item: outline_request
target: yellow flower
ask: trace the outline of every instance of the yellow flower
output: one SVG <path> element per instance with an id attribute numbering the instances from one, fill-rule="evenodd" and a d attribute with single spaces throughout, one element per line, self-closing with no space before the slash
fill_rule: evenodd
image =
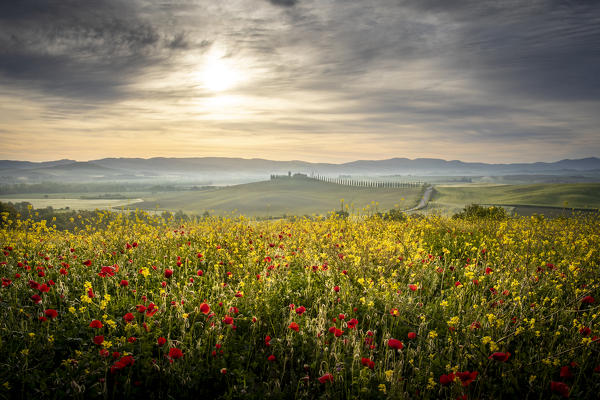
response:
<path id="1" fill-rule="evenodd" d="M 592 343 L 592 339 L 588 337 L 584 338 L 582 338 L 581 343 L 586 345 L 590 345 L 588 344 Z"/>
<path id="2" fill-rule="evenodd" d="M 435 388 L 437 384 L 435 380 L 431 377 L 428 379 L 428 383 L 427 388 L 430 389 L 431 389 Z"/>

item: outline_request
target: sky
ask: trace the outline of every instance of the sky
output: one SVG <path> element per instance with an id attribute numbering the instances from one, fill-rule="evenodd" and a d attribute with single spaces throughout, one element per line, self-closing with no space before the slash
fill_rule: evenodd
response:
<path id="1" fill-rule="evenodd" d="M 562 0 L 182 0 L 4 0 L 0 2 L 0 159 L 39 161 L 62 159 L 90 160 L 108 157 L 233 157 L 332 162 L 400 157 L 492 162 L 531 162 L 600 156 L 600 1 Z"/>

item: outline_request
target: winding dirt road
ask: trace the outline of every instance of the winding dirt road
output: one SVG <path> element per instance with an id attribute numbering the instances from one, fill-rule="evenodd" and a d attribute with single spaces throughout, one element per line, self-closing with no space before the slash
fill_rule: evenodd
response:
<path id="1" fill-rule="evenodd" d="M 433 186 L 430 186 L 426 188 L 422 198 L 421 199 L 417 205 L 417 206 L 407 210 L 405 210 L 405 212 L 416 211 L 425 208 L 430 200 L 433 193 Z"/>

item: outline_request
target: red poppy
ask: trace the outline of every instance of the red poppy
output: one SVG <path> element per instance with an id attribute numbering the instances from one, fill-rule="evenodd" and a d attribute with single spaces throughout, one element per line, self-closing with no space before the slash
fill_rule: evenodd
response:
<path id="1" fill-rule="evenodd" d="M 367 367 L 371 369 L 374 369 L 374 361 L 371 360 L 371 359 L 363 357 L 362 359 L 361 357 L 361 363 L 362 365 Z"/>
<path id="2" fill-rule="evenodd" d="M 103 357 L 108 357 L 109 353 L 110 352 L 106 349 L 101 349 L 99 352 L 99 354 Z"/>
<path id="3" fill-rule="evenodd" d="M 83 265 L 88 266 L 88 267 L 92 265 L 92 261 L 88 259 L 89 260 L 84 261 L 83 264 Z"/>
<path id="4" fill-rule="evenodd" d="M 154 303 L 150 303 L 148 306 L 146 311 L 146 315 L 150 317 L 154 315 L 158 310 L 158 308 Z"/>
<path id="5" fill-rule="evenodd" d="M 48 317 L 52 319 L 57 317 L 58 316 L 58 312 L 56 310 L 52 309 L 48 309 L 45 311 L 45 315 Z"/>
<path id="6" fill-rule="evenodd" d="M 583 327 L 579 329 L 579 333 L 583 336 L 589 336 L 591 333 L 591 329 L 588 327 Z"/>
<path id="7" fill-rule="evenodd" d="M 568 398 L 570 389 L 567 385 L 561 382 L 559 382 L 551 381 L 550 384 L 551 390 L 561 395 L 566 398 Z"/>
<path id="8" fill-rule="evenodd" d="M 114 373 L 128 366 L 129 366 L 133 365 L 135 360 L 134 360 L 133 356 L 129 355 L 127 356 L 123 356 L 121 359 L 111 366 L 111 373 Z M 113 355 L 114 357 L 114 352 Z"/>
<path id="9" fill-rule="evenodd" d="M 418 335 L 414 332 L 409 332 L 407 336 L 409 338 L 407 339 L 414 340 L 417 336 Z"/>
<path id="10" fill-rule="evenodd" d="M 223 323 L 227 324 L 228 325 L 232 325 L 234 321 L 232 317 L 226 315 L 224 319 L 223 318 Z"/>
<path id="11" fill-rule="evenodd" d="M 288 327 L 291 329 L 297 331 L 295 332 L 299 332 L 299 326 L 296 322 L 292 322 Z"/>
<path id="12" fill-rule="evenodd" d="M 115 272 L 116 269 L 114 267 L 110 266 L 104 266 L 101 268 L 101 272 L 98 273 L 98 276 L 103 277 L 109 276 L 114 276 Z"/>
<path id="13" fill-rule="evenodd" d="M 302 315 L 306 310 L 307 309 L 303 306 L 300 306 L 296 308 L 295 311 L 298 315 Z"/>
<path id="14" fill-rule="evenodd" d="M 335 292 L 339 292 L 340 291 L 340 287 L 336 285 L 333 289 Z"/>
<path id="15" fill-rule="evenodd" d="M 123 317 L 124 320 L 128 323 L 132 322 L 134 319 L 135 318 L 133 314 L 131 313 L 126 313 Z"/>
<path id="16" fill-rule="evenodd" d="M 243 294 L 239 291 L 237 291 L 235 295 L 235 297 L 239 298 L 243 297 Z"/>
<path id="17" fill-rule="evenodd" d="M 160 337 L 157 339 L 157 343 L 159 347 L 161 347 L 166 343 L 166 339 L 164 337 Z"/>
<path id="18" fill-rule="evenodd" d="M 103 325 L 101 321 L 97 320 L 93 320 L 89 325 L 89 327 L 99 329 L 103 327 Z"/>
<path id="19" fill-rule="evenodd" d="M 582 298 L 581 302 L 585 304 L 593 304 L 595 301 L 594 297 L 590 296 L 586 296 Z"/>
<path id="20" fill-rule="evenodd" d="M 131 336 L 133 337 L 130 337 L 127 339 L 129 343 L 135 343 L 137 339 L 138 338 Z"/>
<path id="21" fill-rule="evenodd" d="M 183 354 L 181 350 L 177 348 L 170 348 L 169 353 L 169 357 L 172 359 L 178 359 L 183 357 Z"/>
<path id="22" fill-rule="evenodd" d="M 267 357 L 268 361 L 272 362 L 276 361 L 276 357 L 273 355 L 271 355 Z"/>
<path id="23" fill-rule="evenodd" d="M 120 285 L 123 287 L 125 287 L 129 285 L 129 282 L 126 280 L 121 280 Z"/>
<path id="24" fill-rule="evenodd" d="M 206 303 L 202 303 L 200 306 L 200 311 L 204 314 L 208 314 L 210 311 L 210 306 Z"/>
<path id="25" fill-rule="evenodd" d="M 461 381 L 463 386 L 465 387 L 472 383 L 476 378 L 478 376 L 478 372 L 476 371 L 471 372 L 467 371 L 464 372 L 457 372 L 456 376 L 457 375 Z"/>
<path id="26" fill-rule="evenodd" d="M 506 362 L 510 356 L 512 354 L 508 352 L 505 353 L 503 352 L 495 352 L 487 358 L 492 359 L 493 359 L 497 361 Z"/>
<path id="27" fill-rule="evenodd" d="M 50 290 L 49 286 L 45 284 L 43 284 L 39 286 L 39 288 L 40 292 L 44 293 L 48 293 Z"/>
<path id="28" fill-rule="evenodd" d="M 169 269 L 165 269 L 164 274 L 165 278 L 170 278 L 173 274 L 173 270 Z"/>
<path id="29" fill-rule="evenodd" d="M 401 350 L 404 346 L 402 342 L 399 340 L 392 338 L 391 337 L 388 341 L 388 347 L 395 349 Z"/>
<path id="30" fill-rule="evenodd" d="M 563 366 L 560 371 L 560 377 L 566 379 L 572 378 L 573 376 L 568 366 Z"/>
<path id="31" fill-rule="evenodd" d="M 439 379 L 440 384 L 444 386 L 448 386 L 449 385 L 453 382 L 455 378 L 455 374 L 453 373 L 452 373 L 445 375 L 441 375 Z"/>
<path id="32" fill-rule="evenodd" d="M 48 321 L 47 320 L 47 318 L 43 316 L 41 316 L 40 318 L 39 316 L 39 321 L 44 322 Z"/>
<path id="33" fill-rule="evenodd" d="M 319 382 L 323 384 L 327 382 L 333 382 L 333 375 L 329 373 L 327 373 L 318 378 Z"/>
<path id="34" fill-rule="evenodd" d="M 31 299 L 34 303 L 39 304 L 41 303 L 42 299 L 39 295 L 36 294 L 31 296 Z"/>
<path id="35" fill-rule="evenodd" d="M 104 341 L 104 336 L 100 335 L 93 337 L 93 342 L 97 345 L 101 345 Z"/>
<path id="36" fill-rule="evenodd" d="M 203 276 L 203 270 L 199 269 L 197 272 L 198 277 L 199 276 Z"/>
<path id="37" fill-rule="evenodd" d="M 142 305 L 136 305 L 136 308 L 137 312 L 142 313 L 144 313 L 146 310 L 147 309 L 146 306 Z"/>
<path id="38" fill-rule="evenodd" d="M 409 284 L 409 289 L 412 291 L 416 291 L 418 288 L 418 286 L 414 284 Z"/>
<path id="39" fill-rule="evenodd" d="M 354 318 L 351 318 L 347 323 L 347 325 L 349 329 L 353 329 L 357 326 L 358 322 L 358 320 Z"/>
<path id="40" fill-rule="evenodd" d="M 339 337 L 343 335 L 344 331 L 340 329 L 334 327 L 333 334 L 334 332 L 335 337 Z"/>

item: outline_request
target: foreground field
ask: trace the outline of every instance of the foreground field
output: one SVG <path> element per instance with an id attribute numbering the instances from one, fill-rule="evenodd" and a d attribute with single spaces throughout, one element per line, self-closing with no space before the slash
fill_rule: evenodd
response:
<path id="1" fill-rule="evenodd" d="M 3 250 L 0 268 L 0 397 L 5 398 L 284 398 L 480 398 L 551 397 L 596 398 L 600 387 L 599 327 L 600 269 L 600 218 L 549 220 L 541 218 L 511 219 L 503 222 L 453 220 L 435 217 L 396 222 L 374 218 L 262 222 L 211 218 L 179 226 L 150 215 L 139 214 L 133 218 L 104 212 L 92 220 L 83 220 L 75 232 L 56 232 L 42 224 L 4 219 L 0 239 Z"/>

